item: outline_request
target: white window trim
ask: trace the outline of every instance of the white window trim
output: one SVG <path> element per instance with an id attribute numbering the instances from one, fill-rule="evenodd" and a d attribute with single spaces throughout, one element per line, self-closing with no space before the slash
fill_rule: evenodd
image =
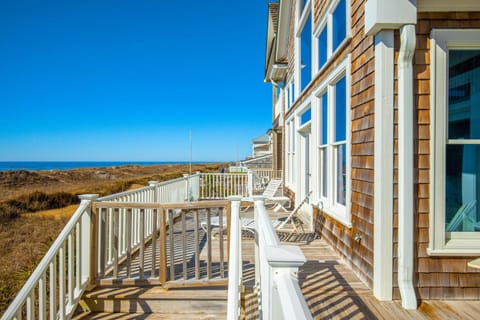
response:
<path id="1" fill-rule="evenodd" d="M 351 7 L 350 0 L 346 0 L 346 37 L 339 45 L 334 51 L 333 48 L 333 13 L 341 0 L 335 0 L 329 4 L 325 14 L 314 29 L 312 26 L 313 33 L 312 46 L 312 58 L 313 62 L 312 67 L 313 78 L 315 78 L 318 74 L 324 70 L 326 66 L 330 63 L 333 57 L 339 49 L 344 46 L 345 42 L 351 37 L 351 20 L 350 16 L 351 12 Z M 326 61 L 323 66 L 319 66 L 318 60 L 319 56 L 319 52 L 318 39 L 320 35 L 324 28 L 327 28 L 327 56 Z"/>
<path id="2" fill-rule="evenodd" d="M 305 6 L 302 11 L 301 5 L 301 1 L 297 2 L 295 34 L 294 48 L 295 64 L 295 80 L 295 98 L 299 97 L 305 90 L 301 88 L 301 34 L 309 16 L 311 20 L 311 33 L 313 29 L 313 19 L 312 0 L 308 0 L 305 4 Z M 311 79 L 309 85 L 313 79 L 313 54 L 311 54 L 312 59 L 311 64 Z M 313 38 L 312 33 L 310 34 L 311 40 L 312 47 L 313 45 Z M 312 48 L 309 49 L 312 50 Z"/>
<path id="3" fill-rule="evenodd" d="M 296 184 L 296 169 L 295 163 L 296 163 L 295 159 L 296 149 L 296 134 L 295 113 L 286 120 L 288 130 L 288 134 L 286 135 L 287 155 L 286 164 L 287 162 L 287 178 L 284 184 L 290 189 L 295 190 Z"/>
<path id="4" fill-rule="evenodd" d="M 316 182 L 318 187 L 314 196 L 316 200 L 318 208 L 348 228 L 352 228 L 351 217 L 351 128 L 350 105 L 351 76 L 350 67 L 350 53 L 346 58 L 338 64 L 334 70 L 326 76 L 313 93 L 316 101 L 315 108 L 318 109 L 321 104 L 320 100 L 322 95 L 327 91 L 328 111 L 328 130 L 329 140 L 327 148 L 327 162 L 330 166 L 327 171 L 330 172 L 336 172 L 336 162 L 333 156 L 334 152 L 330 150 L 335 143 L 332 144 L 331 136 L 333 138 L 334 128 L 333 124 L 335 115 L 332 111 L 333 102 L 335 98 L 333 94 L 335 85 L 341 78 L 345 77 L 347 94 L 346 105 L 346 156 L 346 185 L 345 206 L 337 203 L 336 198 L 335 184 L 333 180 L 336 174 L 330 174 L 327 178 L 327 191 L 328 197 L 326 198 L 320 195 L 320 181 Z M 315 134 L 318 138 L 321 128 L 321 112 L 316 112 L 316 117 L 315 121 L 318 125 Z M 317 156 L 316 166 L 319 166 L 320 142 L 318 141 L 315 149 Z M 316 177 L 320 177 L 320 173 Z"/>
<path id="5" fill-rule="evenodd" d="M 447 48 L 480 48 L 480 29 L 434 29 L 431 33 L 430 47 L 431 63 L 430 99 L 431 111 L 431 118 L 430 165 L 430 234 L 429 245 L 427 251 L 428 255 L 471 256 L 480 255 L 480 232 L 456 232 L 451 234 L 448 240 L 445 228 L 445 197 L 444 193 L 445 187 L 445 155 L 447 139 L 446 131 L 447 101 Z"/>

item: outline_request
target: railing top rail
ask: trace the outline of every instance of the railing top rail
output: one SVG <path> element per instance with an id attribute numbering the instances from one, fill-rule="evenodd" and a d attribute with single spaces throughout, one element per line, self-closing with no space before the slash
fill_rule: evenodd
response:
<path id="1" fill-rule="evenodd" d="M 194 201 L 190 202 L 168 203 L 149 203 L 127 202 L 118 202 L 108 201 L 96 202 L 93 204 L 94 208 L 140 208 L 151 209 L 155 208 L 168 209 L 183 209 L 204 208 L 225 207 L 229 205 L 230 200 L 214 200 L 210 201 Z"/>
<path id="2" fill-rule="evenodd" d="M 243 176 L 247 175 L 247 172 L 239 172 L 229 173 L 225 172 L 227 173 L 201 173 L 201 175 L 208 176 L 216 176 L 214 175 L 222 176 L 222 175 L 226 176 L 239 175 Z"/>
<path id="3" fill-rule="evenodd" d="M 90 202 L 86 200 L 82 200 L 79 206 L 64 228 L 40 262 L 27 281 L 3 315 L 1 319 L 13 319 L 16 315 L 18 309 L 28 297 L 30 293 L 35 287 L 38 281 L 43 275 L 49 267 L 50 262 L 54 259 L 56 254 L 63 245 L 63 243 L 67 240 L 69 235 L 75 227 L 84 213 L 90 205 Z"/>
<path id="4" fill-rule="evenodd" d="M 139 188 L 130 190 L 129 190 L 122 192 L 113 194 L 98 198 L 97 201 L 106 201 L 120 197 L 135 193 L 149 190 L 153 188 L 153 186 L 147 186 Z"/>

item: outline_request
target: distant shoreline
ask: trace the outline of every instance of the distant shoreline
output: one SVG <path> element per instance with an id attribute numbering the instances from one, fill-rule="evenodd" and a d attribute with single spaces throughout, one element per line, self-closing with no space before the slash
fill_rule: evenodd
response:
<path id="1" fill-rule="evenodd" d="M 165 165 L 182 165 L 189 164 L 189 162 L 183 161 L 0 161 L 0 171 L 30 170 L 33 171 L 58 170 L 70 170 L 88 168 L 109 168 L 111 167 L 135 165 L 142 166 Z M 200 162 L 192 162 L 192 164 L 222 163 L 215 161 L 202 161 Z"/>

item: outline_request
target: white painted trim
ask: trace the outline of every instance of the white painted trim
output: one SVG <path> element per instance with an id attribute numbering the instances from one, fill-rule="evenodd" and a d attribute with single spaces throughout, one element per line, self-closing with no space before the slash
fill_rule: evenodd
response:
<path id="1" fill-rule="evenodd" d="M 385 30 L 379 32 L 375 37 L 375 104 L 374 175 L 374 219 L 373 292 L 376 298 L 382 301 L 392 301 L 393 267 L 393 172 L 394 152 L 393 148 L 394 106 L 394 30 Z"/>
<path id="2" fill-rule="evenodd" d="M 450 233 L 448 238 L 445 229 L 445 162 L 446 156 L 445 152 L 446 144 L 476 144 L 477 140 L 449 140 L 445 126 L 447 119 L 447 87 L 448 83 L 447 66 L 447 49 L 452 48 L 470 48 L 475 47 L 480 48 L 480 29 L 433 29 L 430 38 L 431 76 L 430 89 L 431 121 L 430 162 L 430 219 L 429 242 L 427 253 L 432 256 L 475 256 L 480 255 L 480 233 L 456 232 Z"/>
<path id="3" fill-rule="evenodd" d="M 464 11 L 480 11 L 480 2 L 477 0 L 454 0 L 456 1 L 448 0 L 417 0 L 417 10 L 420 12 L 440 12 L 457 11 L 455 12 Z"/>
<path id="4" fill-rule="evenodd" d="M 413 146 L 413 63 L 412 63 L 416 40 L 415 25 L 406 25 L 400 28 L 400 47 L 398 61 L 398 176 L 398 283 L 402 301 L 402 306 L 406 309 L 417 309 L 417 301 L 413 284 L 414 240 L 413 232 L 414 226 L 414 203 Z"/>

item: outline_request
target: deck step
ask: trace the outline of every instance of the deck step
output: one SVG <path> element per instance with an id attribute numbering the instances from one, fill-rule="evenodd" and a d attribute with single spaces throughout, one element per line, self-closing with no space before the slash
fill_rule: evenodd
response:
<path id="1" fill-rule="evenodd" d="M 170 319 L 167 315 L 179 314 L 183 318 L 208 319 L 216 319 L 215 315 L 222 315 L 223 319 L 226 314 L 227 300 L 227 290 L 224 288 L 202 288 L 174 289 L 166 290 L 158 286 L 134 286 L 130 287 L 104 287 L 98 288 L 91 292 L 84 294 L 82 304 L 88 308 L 93 314 L 91 319 L 100 319 L 94 317 L 96 313 L 125 313 L 126 319 L 138 319 L 136 318 L 128 318 L 127 313 L 153 314 L 164 315 L 166 319 Z M 158 318 L 153 317 L 152 319 L 165 319 L 160 317 Z"/>
<path id="2" fill-rule="evenodd" d="M 180 319 L 185 320 L 209 320 L 226 319 L 227 315 L 225 311 L 225 313 L 207 313 L 209 314 L 201 313 L 183 314 L 173 313 L 169 314 L 165 313 L 152 313 L 148 314 L 144 313 L 94 313 L 84 314 L 83 316 L 75 318 L 75 320 L 121 320 L 145 319 L 152 320 L 160 319 L 165 320 L 176 320 Z"/>

